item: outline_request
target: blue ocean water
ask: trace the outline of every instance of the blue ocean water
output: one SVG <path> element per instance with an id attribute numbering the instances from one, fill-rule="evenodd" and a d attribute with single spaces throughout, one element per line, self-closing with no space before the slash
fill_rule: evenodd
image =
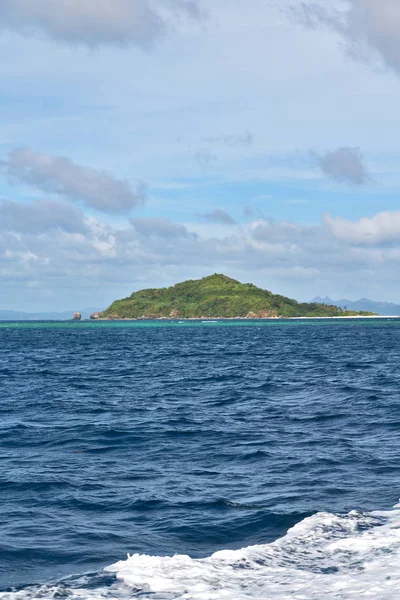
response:
<path id="1" fill-rule="evenodd" d="M 400 598 L 400 577 L 397 566 L 400 553 L 400 509 L 394 507 L 400 495 L 400 321 L 350 320 L 342 321 L 186 322 L 0 323 L 0 598 L 83 598 L 126 597 L 147 599 L 288 598 L 351 598 L 355 597 Z"/>

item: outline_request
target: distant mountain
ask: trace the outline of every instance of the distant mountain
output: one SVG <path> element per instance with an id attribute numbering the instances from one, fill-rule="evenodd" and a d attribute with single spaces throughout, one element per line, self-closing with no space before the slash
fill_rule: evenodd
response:
<path id="1" fill-rule="evenodd" d="M 73 319 L 74 311 L 75 310 L 59 312 L 34 312 L 30 313 L 21 311 L 5 310 L 0 310 L 0 321 L 11 321 L 34 320 L 68 320 Z M 92 313 L 100 311 L 92 306 L 76 312 L 81 312 L 82 319 L 88 319 Z"/>
<path id="2" fill-rule="evenodd" d="M 334 305 L 343 309 L 358 311 L 366 311 L 375 313 L 382 316 L 396 316 L 400 315 L 400 305 L 386 302 L 378 302 L 365 298 L 355 301 L 347 300 L 349 299 L 333 300 L 328 297 L 323 298 L 319 297 L 315 297 L 311 302 L 315 302 L 330 305 Z"/>
<path id="3" fill-rule="evenodd" d="M 147 289 L 135 292 L 131 296 L 121 300 L 116 300 L 108 309 L 92 318 L 117 319 L 135 319 L 182 318 L 245 318 L 314 317 L 350 316 L 360 314 L 350 311 L 346 312 L 335 306 L 328 306 L 316 303 L 299 303 L 295 300 L 279 295 L 274 294 L 249 283 L 243 284 L 222 274 L 216 274 L 197 280 L 189 280 L 168 288 L 152 289 Z"/>

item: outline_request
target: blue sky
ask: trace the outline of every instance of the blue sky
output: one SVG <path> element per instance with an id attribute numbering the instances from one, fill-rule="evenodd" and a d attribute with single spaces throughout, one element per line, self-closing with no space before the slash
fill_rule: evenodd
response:
<path id="1" fill-rule="evenodd" d="M 89 305 L 103 306 L 144 286 L 160 286 L 220 272 L 305 301 L 316 295 L 355 299 L 362 296 L 399 302 L 400 222 L 399 194 L 400 6 L 396 0 L 326 0 L 322 3 L 294 0 L 271 3 L 264 0 L 95 0 L 63 0 L 62 6 L 50 0 L 3 0 L 0 9 L 0 57 L 2 73 L 0 152 L 0 308 L 74 310 Z"/>

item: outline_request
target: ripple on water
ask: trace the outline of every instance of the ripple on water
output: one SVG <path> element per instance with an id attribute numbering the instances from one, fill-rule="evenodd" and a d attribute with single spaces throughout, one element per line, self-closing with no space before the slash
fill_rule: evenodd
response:
<path id="1" fill-rule="evenodd" d="M 8 598 L 62 597 L 133 597 L 161 599 L 261 598 L 273 597 L 339 598 L 349 585 L 355 598 L 367 590 L 376 598 L 397 597 L 400 589 L 392 561 L 397 560 L 398 510 L 387 510 L 397 501 L 400 466 L 398 462 L 400 329 L 396 323 L 357 323 L 180 325 L 104 325 L 0 327 L 0 456 L 3 468 L 0 483 L 0 589 L 19 586 Z M 123 558 L 128 551 L 135 557 L 102 574 L 102 568 Z M 388 511 L 381 515 L 369 512 L 379 508 Z M 70 578 L 71 572 L 90 574 Z M 43 587 L 20 587 L 35 582 Z M 337 517 L 355 509 L 359 512 Z"/>

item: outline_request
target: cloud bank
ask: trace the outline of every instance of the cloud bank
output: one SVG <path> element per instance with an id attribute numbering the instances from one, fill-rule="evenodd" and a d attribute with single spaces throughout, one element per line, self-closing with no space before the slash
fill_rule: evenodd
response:
<path id="1" fill-rule="evenodd" d="M 115 297 L 115 286 L 129 292 L 134 279 L 139 278 L 143 287 L 156 281 L 170 283 L 189 277 L 200 276 L 219 270 L 250 280 L 265 278 L 263 286 L 277 292 L 282 291 L 276 281 L 296 282 L 296 288 L 308 281 L 313 290 L 319 288 L 323 290 L 334 281 L 344 289 L 356 281 L 358 290 L 367 289 L 378 281 L 396 285 L 400 259 L 400 212 L 386 212 L 352 222 L 343 218 L 326 215 L 320 224 L 309 226 L 289 222 L 258 219 L 247 225 L 233 226 L 225 233 L 199 235 L 189 226 L 161 218 L 132 219 L 130 223 L 119 227 L 112 226 L 93 218 L 84 218 L 77 207 L 70 206 L 60 201 L 40 200 L 31 204 L 3 201 L 0 206 L 0 274 L 4 291 L 9 286 L 37 285 L 39 291 L 60 289 L 61 296 L 65 285 L 69 286 L 71 276 L 79 290 L 107 290 Z"/>
<path id="2" fill-rule="evenodd" d="M 50 0 L 0 0 L 0 27 L 15 31 L 26 36 L 43 34 L 57 41 L 94 47 L 102 45 L 137 45 L 147 49 L 181 17 L 196 19 L 201 18 L 201 13 L 197 0 L 64 0 L 60 1 Z"/>
<path id="3" fill-rule="evenodd" d="M 128 213 L 134 208 L 144 203 L 145 199 L 145 188 L 141 183 L 135 191 L 127 180 L 117 179 L 106 172 L 79 165 L 64 157 L 57 157 L 27 149 L 19 149 L 10 153 L 9 160 L 3 163 L 3 167 L 11 181 L 30 185 L 43 192 L 52 193 L 73 201 L 80 201 L 97 210 L 112 214 L 121 214 Z"/>
<path id="4" fill-rule="evenodd" d="M 31 204 L 26 204 L 5 200 L 0 201 L 0 215 L 1 229 L 7 231 L 12 231 L 21 233 L 40 234 L 46 233 L 53 230 L 58 230 L 70 233 L 84 233 L 85 229 L 83 212 L 78 208 L 73 206 L 69 203 L 56 200 L 41 199 L 35 201 Z"/>

